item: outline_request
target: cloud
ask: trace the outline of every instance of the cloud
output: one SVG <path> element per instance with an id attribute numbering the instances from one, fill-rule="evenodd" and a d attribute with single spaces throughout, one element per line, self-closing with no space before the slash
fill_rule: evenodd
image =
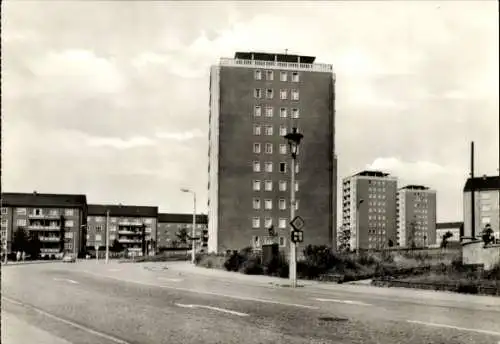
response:
<path id="1" fill-rule="evenodd" d="M 185 141 L 190 140 L 196 138 L 205 137 L 205 136 L 201 130 L 197 129 L 194 130 L 185 132 L 161 132 L 156 134 L 156 137 L 163 139 L 173 140 L 180 141 Z"/>
<path id="2" fill-rule="evenodd" d="M 155 144 L 155 141 L 147 137 L 143 137 L 137 136 L 139 137 L 133 137 L 129 139 L 113 138 L 108 138 L 92 137 L 87 139 L 87 145 L 94 147 L 108 147 L 118 149 L 127 149 L 139 147 L 150 146 Z"/>

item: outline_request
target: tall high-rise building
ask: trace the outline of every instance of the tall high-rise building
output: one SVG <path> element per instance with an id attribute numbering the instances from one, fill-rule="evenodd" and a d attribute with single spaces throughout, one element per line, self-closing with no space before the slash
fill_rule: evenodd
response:
<path id="1" fill-rule="evenodd" d="M 208 208 L 209 226 L 208 251 L 213 252 L 243 248 L 259 242 L 259 238 L 268 234 L 267 229 L 272 227 L 277 231 L 282 248 L 289 244 L 290 187 L 296 188 L 297 212 L 305 221 L 304 244 L 330 244 L 335 247 L 336 233 L 336 191 L 337 169 L 335 150 L 335 77 L 332 65 L 314 63 L 316 57 L 272 53 L 236 52 L 234 59 L 222 58 L 219 65 L 213 66 L 210 73 L 209 192 Z M 290 154 L 288 145 L 283 136 L 292 130 L 295 126 L 304 136 L 297 159 L 295 186 L 290 185 Z"/>
<path id="2" fill-rule="evenodd" d="M 397 195 L 397 219 L 398 241 L 398 246 L 405 247 L 423 247 L 436 244 L 436 191 L 424 186 L 418 185 L 408 185 L 399 189 Z"/>
<path id="3" fill-rule="evenodd" d="M 396 226 L 396 204 L 397 178 L 389 176 L 389 174 L 377 171 L 364 171 L 343 179 L 343 228 L 350 231 L 350 240 L 349 245 L 351 250 L 364 249 L 379 249 L 396 245 L 396 239 L 397 235 Z"/>
<path id="4" fill-rule="evenodd" d="M 464 209 L 464 238 L 481 238 L 481 232 L 488 223 L 493 230 L 496 239 L 500 238 L 500 176 L 482 176 L 484 177 L 469 178 L 464 186 L 463 195 L 464 199 L 463 203 Z M 472 200 L 474 200 L 474 212 L 472 208 Z M 471 196 L 474 192 L 474 197 Z"/>

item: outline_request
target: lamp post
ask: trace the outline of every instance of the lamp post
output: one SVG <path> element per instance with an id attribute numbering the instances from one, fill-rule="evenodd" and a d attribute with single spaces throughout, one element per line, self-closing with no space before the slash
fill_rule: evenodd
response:
<path id="1" fill-rule="evenodd" d="M 106 218 L 105 237 L 105 264 L 108 264 L 109 260 L 109 220 L 110 212 L 108 209 L 106 212 Z"/>
<path id="2" fill-rule="evenodd" d="M 297 132 L 297 128 L 293 127 L 291 132 L 283 137 L 288 141 L 291 157 L 291 167 L 290 171 L 291 175 L 290 198 L 290 220 L 293 220 L 295 216 L 296 205 L 295 194 L 295 165 L 298 152 L 298 148 L 303 137 L 302 134 Z M 297 247 L 296 243 L 290 240 L 290 248 L 289 271 L 289 277 L 292 289 L 296 287 L 296 261 Z M 291 232 L 293 231 L 293 228 L 290 228 Z"/>
<path id="3" fill-rule="evenodd" d="M 196 193 L 190 189 L 182 188 L 181 191 L 187 193 L 191 193 L 193 196 L 193 208 L 192 229 L 192 247 L 191 258 L 192 264 L 195 264 L 195 237 L 196 217 Z"/>
<path id="4" fill-rule="evenodd" d="M 360 231 L 359 214 L 359 210 L 361 205 L 364 201 L 365 200 L 361 199 L 357 202 L 356 207 L 356 249 L 356 253 L 359 257 L 360 251 Z"/>

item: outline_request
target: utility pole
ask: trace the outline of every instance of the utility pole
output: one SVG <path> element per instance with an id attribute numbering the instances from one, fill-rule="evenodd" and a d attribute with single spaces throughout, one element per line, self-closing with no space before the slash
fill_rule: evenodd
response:
<path id="1" fill-rule="evenodd" d="M 105 251 L 105 263 L 108 264 L 109 258 L 109 218 L 110 212 L 108 209 L 106 212 L 106 217 L 105 236 L 105 246 L 106 244 Z"/>
<path id="2" fill-rule="evenodd" d="M 193 196 L 193 211 L 192 226 L 192 230 L 191 237 L 192 245 L 191 260 L 192 264 L 195 264 L 196 256 L 195 249 L 196 251 L 195 243 L 195 239 L 196 219 L 196 194 L 195 192 L 191 190 L 186 188 L 182 188 L 181 191 L 185 193 L 191 193 Z"/>

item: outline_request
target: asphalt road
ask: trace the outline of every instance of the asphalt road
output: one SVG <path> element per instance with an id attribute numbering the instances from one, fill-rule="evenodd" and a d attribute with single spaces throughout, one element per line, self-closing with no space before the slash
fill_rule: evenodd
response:
<path id="1" fill-rule="evenodd" d="M 500 344 L 500 298 L 461 295 L 446 293 L 311 283 L 295 289 L 277 285 L 288 281 L 258 276 L 246 276 L 189 267 L 184 263 L 168 263 L 169 270 L 160 269 L 166 264 L 97 264 L 93 261 L 74 264 L 60 263 L 2 267 L 2 343 L 68 344 L 99 343 L 105 344 L 206 343 L 314 343 L 362 344 L 381 343 L 387 344 L 414 343 L 438 344 L 443 343 Z"/>

